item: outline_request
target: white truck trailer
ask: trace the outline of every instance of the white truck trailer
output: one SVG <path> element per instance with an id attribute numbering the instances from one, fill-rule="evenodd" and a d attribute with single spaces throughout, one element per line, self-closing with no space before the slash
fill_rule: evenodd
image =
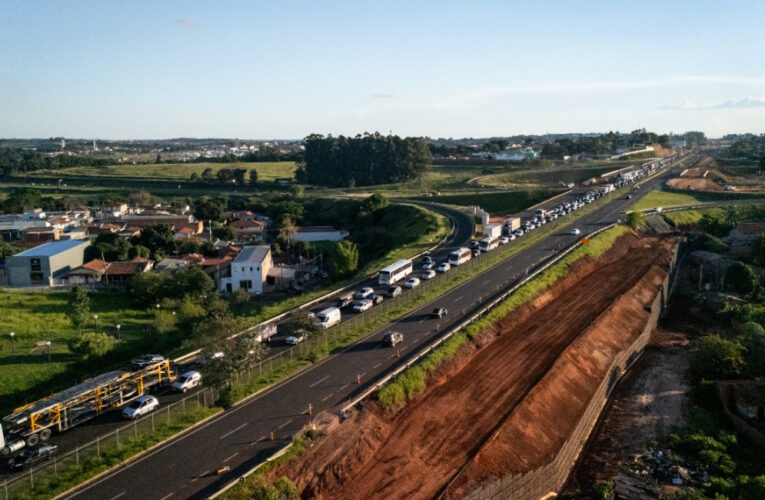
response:
<path id="1" fill-rule="evenodd" d="M 483 235 L 490 238 L 495 237 L 500 237 L 502 232 L 502 226 L 499 224 L 490 224 L 483 227 Z"/>

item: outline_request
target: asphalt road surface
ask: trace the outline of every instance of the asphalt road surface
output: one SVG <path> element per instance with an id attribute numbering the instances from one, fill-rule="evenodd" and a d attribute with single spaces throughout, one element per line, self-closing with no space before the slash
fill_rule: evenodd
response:
<path id="1" fill-rule="evenodd" d="M 352 399 L 385 373 L 393 369 L 511 286 L 529 269 L 581 238 L 566 229 L 548 237 L 386 327 L 335 353 L 321 362 L 280 383 L 185 434 L 162 445 L 138 459 L 78 489 L 66 498 L 135 499 L 205 498 L 260 462 L 290 441 L 292 436 L 311 421 L 306 409 L 311 403 L 314 414 L 326 410 L 336 410 L 339 405 Z M 578 220 L 576 226 L 586 235 L 623 217 L 623 211 L 668 176 L 664 174 L 649 181 L 628 199 L 623 195 Z M 382 335 L 388 328 L 404 333 L 405 340 L 394 349 L 381 346 Z M 449 315 L 439 320 L 431 319 L 428 313 L 436 306 L 449 308 Z M 214 470 L 227 465 L 231 470 L 217 476 Z"/>

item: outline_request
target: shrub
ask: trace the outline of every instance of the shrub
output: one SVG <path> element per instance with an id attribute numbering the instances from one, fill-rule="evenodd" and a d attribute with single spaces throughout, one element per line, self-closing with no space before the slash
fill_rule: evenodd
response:
<path id="1" fill-rule="evenodd" d="M 74 353 L 86 358 L 93 358 L 102 356 L 114 347 L 114 339 L 106 334 L 90 332 L 84 334 L 78 338 L 70 341 L 68 345 L 70 350 Z"/>
<path id="2" fill-rule="evenodd" d="M 710 379 L 714 380 L 735 378 L 741 375 L 745 367 L 743 355 L 743 346 L 737 342 L 725 339 L 716 334 L 704 336 L 694 342 L 690 353 L 689 366 L 689 372 L 693 381 L 699 381 L 703 379 Z"/>

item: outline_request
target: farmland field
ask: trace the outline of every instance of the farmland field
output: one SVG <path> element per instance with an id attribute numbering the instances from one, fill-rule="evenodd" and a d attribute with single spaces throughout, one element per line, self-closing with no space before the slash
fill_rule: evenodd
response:
<path id="1" fill-rule="evenodd" d="M 545 187 L 558 186 L 561 182 L 578 184 L 592 178 L 619 168 L 612 164 L 600 166 L 593 166 L 582 168 L 572 168 L 574 167 L 526 170 L 488 175 L 480 178 L 476 182 L 481 185 L 503 187 Z"/>
<path id="2" fill-rule="evenodd" d="M 294 162 L 237 162 L 233 163 L 185 163 L 134 165 L 114 165 L 99 167 L 73 167 L 56 170 L 41 170 L 28 175 L 33 176 L 55 176 L 78 177 L 113 177 L 143 178 L 161 180 L 188 180 L 192 173 L 199 175 L 206 169 L 210 168 L 215 172 L 223 168 L 232 169 L 243 168 L 249 170 L 255 169 L 258 173 L 258 180 L 263 181 L 272 181 L 278 177 L 292 178 L 296 167 Z"/>
<path id="3" fill-rule="evenodd" d="M 634 210 L 644 210 L 653 209 L 659 207 L 666 207 L 682 205 L 695 205 L 701 203 L 696 197 L 690 194 L 662 191 L 655 189 L 635 204 L 632 208 Z"/>

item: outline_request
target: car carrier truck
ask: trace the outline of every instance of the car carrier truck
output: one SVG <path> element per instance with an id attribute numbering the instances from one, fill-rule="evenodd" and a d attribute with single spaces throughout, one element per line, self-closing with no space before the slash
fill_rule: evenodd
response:
<path id="1" fill-rule="evenodd" d="M 133 371 L 113 371 L 96 376 L 81 383 L 40 400 L 18 408 L 11 414 L 3 418 L 0 427 L 0 454 L 7 457 L 26 447 L 32 447 L 50 438 L 53 431 L 61 432 L 87 421 L 112 408 L 119 407 L 146 393 L 153 388 L 172 383 L 178 377 L 172 368 L 169 360 L 165 360 Z"/>

